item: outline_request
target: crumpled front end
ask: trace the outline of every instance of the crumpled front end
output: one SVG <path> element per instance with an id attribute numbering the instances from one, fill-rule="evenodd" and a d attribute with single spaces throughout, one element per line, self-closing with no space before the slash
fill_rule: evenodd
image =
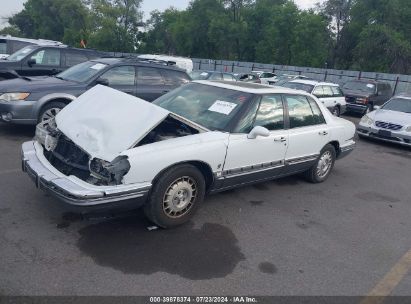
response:
<path id="1" fill-rule="evenodd" d="M 128 201 L 132 207 L 137 207 L 145 202 L 149 191 L 151 187 L 151 183 L 122 184 L 122 178 L 131 168 L 126 156 L 120 156 L 110 162 L 97 159 L 93 159 L 60 132 L 56 127 L 54 120 L 37 125 L 35 141 L 25 142 L 22 147 L 22 168 L 32 179 L 37 187 L 45 190 L 72 206 L 89 208 L 94 207 L 103 208 L 118 207 Z"/>

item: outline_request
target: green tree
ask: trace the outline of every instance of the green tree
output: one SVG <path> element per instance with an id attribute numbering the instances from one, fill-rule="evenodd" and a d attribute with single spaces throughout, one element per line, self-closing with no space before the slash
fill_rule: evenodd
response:
<path id="1" fill-rule="evenodd" d="M 134 52 L 138 46 L 139 28 L 142 24 L 142 14 L 140 10 L 140 7 L 142 0 L 91 0 L 87 2 L 90 7 L 92 12 L 90 17 L 91 23 L 91 31 L 89 41 L 89 46 L 108 51 L 130 52 Z"/>
<path id="2" fill-rule="evenodd" d="M 9 18 L 9 23 L 14 27 L 18 28 L 22 35 L 31 38 L 39 38 L 63 41 L 63 42 L 74 45 L 78 45 L 81 39 L 86 38 L 87 30 L 87 26 L 88 10 L 80 0 L 28 0 L 24 5 L 24 9 L 20 12 Z"/>

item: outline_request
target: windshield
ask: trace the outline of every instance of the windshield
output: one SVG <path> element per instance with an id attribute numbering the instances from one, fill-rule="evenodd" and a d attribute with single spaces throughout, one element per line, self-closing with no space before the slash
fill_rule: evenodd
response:
<path id="1" fill-rule="evenodd" d="M 253 95 L 248 93 L 195 83 L 190 83 L 163 96 L 152 102 L 159 106 L 198 124 L 210 130 L 217 130 L 226 131 L 230 123 L 243 106 L 252 99 Z"/>
<path id="2" fill-rule="evenodd" d="M 358 91 L 366 92 L 370 93 L 374 93 L 376 89 L 376 88 L 375 84 L 358 81 L 349 81 L 351 82 L 347 82 L 343 87 L 343 89 L 347 90 Z"/>
<path id="3" fill-rule="evenodd" d="M 297 90 L 301 90 L 306 92 L 311 93 L 314 88 L 314 85 L 307 84 L 295 82 L 285 82 L 287 83 L 283 83 L 282 86 L 288 88 Z"/>
<path id="4" fill-rule="evenodd" d="M 35 49 L 36 49 L 36 46 L 27 46 L 19 50 L 7 57 L 7 60 L 12 61 L 19 61 L 23 59 L 24 58 Z"/>
<path id="5" fill-rule="evenodd" d="M 205 80 L 209 78 L 210 74 L 209 72 L 199 71 L 194 71 L 190 73 L 190 76 L 192 80 Z"/>
<path id="6" fill-rule="evenodd" d="M 101 70 L 108 66 L 105 64 L 93 61 L 87 61 L 89 62 L 84 62 L 74 66 L 59 74 L 56 77 L 71 81 L 80 82 L 85 82 L 87 81 L 100 72 L 100 70 Z"/>
<path id="7" fill-rule="evenodd" d="M 402 112 L 407 113 L 411 113 L 411 99 L 397 98 L 393 99 L 392 99 L 385 104 L 382 108 L 382 109 L 387 110 Z"/>

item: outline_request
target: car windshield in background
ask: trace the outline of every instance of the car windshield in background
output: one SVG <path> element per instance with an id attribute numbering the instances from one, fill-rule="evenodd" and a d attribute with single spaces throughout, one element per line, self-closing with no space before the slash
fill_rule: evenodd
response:
<path id="1" fill-rule="evenodd" d="M 205 80 L 209 78 L 210 74 L 211 73 L 200 71 L 195 71 L 190 73 L 190 76 L 192 80 Z"/>
<path id="2" fill-rule="evenodd" d="M 314 88 L 314 86 L 312 85 L 302 83 L 292 82 L 287 82 L 283 84 L 282 85 L 282 86 L 288 88 L 297 90 L 301 90 L 306 92 L 311 93 Z"/>
<path id="3" fill-rule="evenodd" d="M 343 87 L 343 89 L 347 90 L 358 91 L 366 92 L 370 93 L 374 93 L 376 88 L 375 84 L 363 82 L 355 81 L 350 81 L 352 82 L 347 82 Z"/>
<path id="4" fill-rule="evenodd" d="M 155 104 L 174 113 L 192 121 L 210 130 L 217 130 L 226 131 L 231 121 L 245 104 L 251 100 L 253 95 L 248 93 L 195 83 L 190 83 L 159 98 L 153 102 Z"/>
<path id="5" fill-rule="evenodd" d="M 14 53 L 7 57 L 7 60 L 12 61 L 19 61 L 24 58 L 36 48 L 36 46 L 27 46 L 23 48 Z"/>
<path id="6" fill-rule="evenodd" d="M 76 65 L 57 75 L 57 77 L 66 80 L 78 82 L 83 82 L 87 81 L 98 73 L 108 65 L 101 63 L 93 61 L 88 61 L 90 62 L 79 63 L 81 64 Z"/>
<path id="7" fill-rule="evenodd" d="M 410 99 L 396 98 L 397 99 L 393 99 L 386 103 L 382 108 L 382 109 L 387 110 L 402 112 L 407 113 L 411 113 L 411 101 Z"/>

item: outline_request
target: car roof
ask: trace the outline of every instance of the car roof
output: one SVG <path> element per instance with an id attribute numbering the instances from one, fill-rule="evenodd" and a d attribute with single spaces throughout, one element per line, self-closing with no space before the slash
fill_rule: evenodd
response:
<path id="1" fill-rule="evenodd" d="M 196 80 L 192 82 L 216 87 L 228 89 L 254 94 L 271 94 L 278 93 L 276 94 L 286 93 L 294 93 L 298 92 L 299 94 L 308 95 L 308 93 L 287 88 L 281 87 L 277 87 L 259 84 L 255 83 L 243 82 L 221 81 Z"/>
<path id="2" fill-rule="evenodd" d="M 133 58 L 113 57 L 103 57 L 101 58 L 97 58 L 89 61 L 101 63 L 109 65 L 113 65 L 123 63 L 127 63 L 140 66 L 154 67 L 158 67 L 164 69 L 172 70 L 180 72 L 186 72 L 185 70 L 177 67 L 173 65 L 172 66 L 168 65 L 164 65 L 160 63 L 151 62 L 147 61 L 141 61 L 137 58 Z"/>
<path id="3" fill-rule="evenodd" d="M 40 39 L 32 39 L 26 38 L 14 37 L 10 35 L 0 35 L 0 39 L 8 40 L 25 42 L 37 45 L 43 45 L 41 46 L 48 45 L 65 45 L 61 42 L 52 40 Z"/>
<path id="4" fill-rule="evenodd" d="M 352 79 L 354 80 L 350 80 L 346 82 L 358 82 L 367 83 L 376 84 L 378 83 L 389 84 L 389 83 L 385 81 L 381 81 L 372 79 Z"/>
<path id="5" fill-rule="evenodd" d="M 398 94 L 392 97 L 393 98 L 407 99 L 411 100 L 411 94 L 407 93 L 402 93 Z"/>
<path id="6" fill-rule="evenodd" d="M 317 85 L 322 85 L 335 86 L 339 86 L 338 84 L 326 82 L 322 82 L 314 80 L 302 79 L 298 79 L 290 81 L 290 83 L 298 83 L 310 85 L 316 86 Z"/>

